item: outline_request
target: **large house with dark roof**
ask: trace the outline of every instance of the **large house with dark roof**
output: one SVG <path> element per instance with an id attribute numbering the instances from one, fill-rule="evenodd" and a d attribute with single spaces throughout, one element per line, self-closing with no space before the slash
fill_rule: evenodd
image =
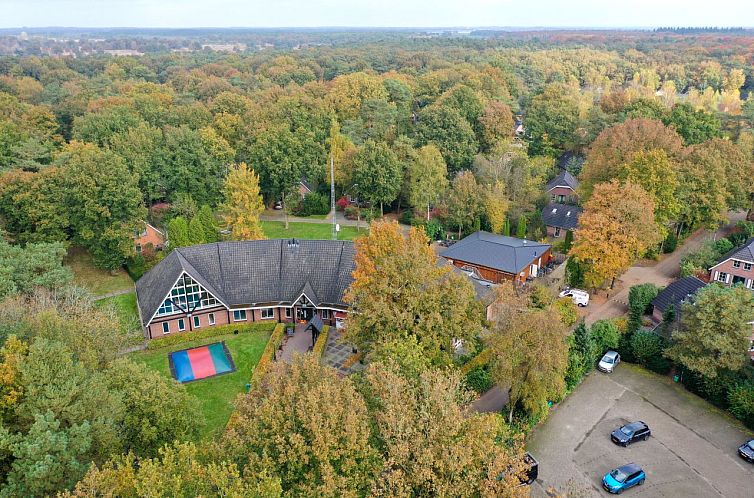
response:
<path id="1" fill-rule="evenodd" d="M 750 289 L 754 289 L 754 238 L 751 238 L 742 245 L 732 250 L 722 257 L 718 263 L 710 268 L 710 276 L 711 280 L 727 286 L 731 286 L 737 284 L 741 284 Z"/>
<path id="2" fill-rule="evenodd" d="M 278 240 L 224 242 L 177 248 L 138 281 L 136 287 L 139 312 L 146 339 L 150 339 L 224 324 L 264 321 L 289 322 L 310 320 L 316 316 L 326 324 L 335 325 L 348 309 L 342 296 L 351 283 L 354 266 L 354 248 L 352 242 L 317 240 Z"/>
<path id="3" fill-rule="evenodd" d="M 572 231 L 576 229 L 578 224 L 578 219 L 583 210 L 579 206 L 557 203 L 551 203 L 542 210 L 542 219 L 549 237 L 558 238 L 564 237 L 566 232 L 570 230 Z"/>
<path id="4" fill-rule="evenodd" d="M 476 278 L 496 284 L 506 280 L 511 280 L 522 283 L 528 279 L 537 277 L 540 268 L 550 263 L 552 258 L 550 245 L 512 237 L 493 234 L 482 230 L 466 237 L 439 254 L 455 266 L 468 273 L 472 273 Z"/>
<path id="5" fill-rule="evenodd" d="M 564 204 L 569 204 L 577 202 L 577 196 L 576 191 L 579 184 L 578 180 L 570 173 L 564 169 L 546 185 L 546 190 L 547 194 L 550 198 L 550 202 Z"/>

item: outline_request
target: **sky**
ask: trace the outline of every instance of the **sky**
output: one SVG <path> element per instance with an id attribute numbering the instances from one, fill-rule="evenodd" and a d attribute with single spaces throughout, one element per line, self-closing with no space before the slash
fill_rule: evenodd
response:
<path id="1" fill-rule="evenodd" d="M 338 26 L 365 27 L 643 27 L 675 26 L 754 26 L 754 0 L 720 0 L 712 3 L 681 0 L 329 0 L 0 0 L 0 28 L 57 26 L 98 27 L 330 27 Z"/>

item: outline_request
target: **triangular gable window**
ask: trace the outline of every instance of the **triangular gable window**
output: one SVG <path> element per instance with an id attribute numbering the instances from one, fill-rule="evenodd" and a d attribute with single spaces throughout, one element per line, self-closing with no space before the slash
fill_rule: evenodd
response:
<path id="1" fill-rule="evenodd" d="M 157 311 L 156 316 L 161 316 L 176 313 L 190 313 L 198 309 L 206 308 L 216 306 L 218 303 L 217 299 L 187 274 L 183 273 Z"/>
<path id="2" fill-rule="evenodd" d="M 311 302 L 303 292 L 296 303 L 300 306 L 305 307 L 309 307 L 313 306 Z"/>

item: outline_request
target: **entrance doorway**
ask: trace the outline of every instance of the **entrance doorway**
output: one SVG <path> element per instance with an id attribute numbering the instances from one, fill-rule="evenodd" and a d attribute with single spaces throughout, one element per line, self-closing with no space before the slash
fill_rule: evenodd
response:
<path id="1" fill-rule="evenodd" d="M 308 321 L 314 317 L 314 313 L 315 309 L 311 307 L 297 307 L 296 316 L 299 321 L 303 320 Z"/>

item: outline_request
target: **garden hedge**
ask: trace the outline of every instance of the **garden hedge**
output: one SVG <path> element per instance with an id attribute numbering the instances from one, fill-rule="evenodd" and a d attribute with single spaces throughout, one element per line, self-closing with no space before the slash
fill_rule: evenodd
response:
<path id="1" fill-rule="evenodd" d="M 286 324 L 278 323 L 271 335 L 259 361 L 255 367 L 251 379 L 251 383 L 259 382 L 267 371 L 274 358 L 275 353 L 281 344 L 284 336 Z"/>
<path id="2" fill-rule="evenodd" d="M 251 323 L 242 325 L 236 324 L 229 324 L 210 327 L 197 331 L 184 332 L 174 335 L 150 340 L 147 344 L 147 349 L 152 350 L 165 348 L 188 342 L 231 334 L 235 330 L 243 333 L 273 330 L 275 323 L 263 322 L 265 323 Z"/>
<path id="3" fill-rule="evenodd" d="M 324 354 L 326 348 L 329 332 L 330 327 L 326 324 L 318 337 L 312 350 L 312 354 L 319 360 L 321 360 Z"/>

